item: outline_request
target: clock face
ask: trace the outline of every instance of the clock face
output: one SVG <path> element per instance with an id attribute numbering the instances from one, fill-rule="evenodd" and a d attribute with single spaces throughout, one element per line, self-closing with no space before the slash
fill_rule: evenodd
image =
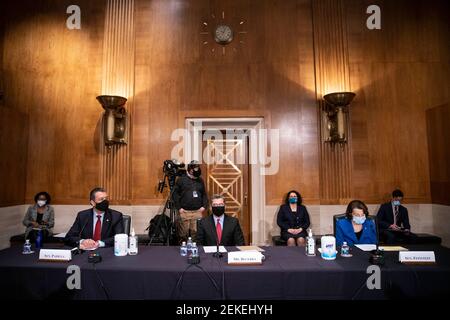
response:
<path id="1" fill-rule="evenodd" d="M 220 44 L 226 44 L 230 43 L 233 39 L 233 32 L 231 28 L 229 26 L 225 25 L 220 25 L 218 26 L 217 26 L 214 33 L 215 39 L 216 42 Z"/>

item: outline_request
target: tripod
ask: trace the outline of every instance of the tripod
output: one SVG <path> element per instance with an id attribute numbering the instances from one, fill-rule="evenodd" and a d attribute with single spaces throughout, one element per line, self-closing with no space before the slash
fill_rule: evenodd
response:
<path id="1" fill-rule="evenodd" d="M 166 178 L 169 182 L 169 187 L 170 191 L 169 195 L 166 200 L 163 211 L 155 227 L 155 230 L 147 245 L 149 245 L 152 243 L 157 232 L 161 233 L 164 239 L 163 243 L 168 246 L 170 245 L 170 241 L 174 239 L 176 234 L 176 220 L 177 214 L 174 203 L 172 198 L 174 189 L 175 181 L 176 176 L 169 176 L 165 175 L 163 180 L 161 180 L 158 189 L 162 194 L 164 187 L 167 185 L 165 184 Z M 161 229 L 161 224 L 164 223 L 165 230 L 167 231 L 165 235 Z M 169 210 L 169 222 L 165 218 L 167 217 L 166 210 Z"/>

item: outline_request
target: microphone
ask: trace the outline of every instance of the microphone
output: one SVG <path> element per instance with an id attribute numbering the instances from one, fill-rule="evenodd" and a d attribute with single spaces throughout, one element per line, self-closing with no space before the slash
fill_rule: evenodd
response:
<path id="1" fill-rule="evenodd" d="M 213 257 L 218 258 L 222 258 L 223 256 L 224 255 L 220 252 L 219 247 L 219 241 L 218 237 L 217 232 L 214 232 L 215 236 L 216 244 L 216 251 L 213 255 Z M 213 221 L 214 223 L 214 220 Z"/>
<path id="2" fill-rule="evenodd" d="M 78 237 L 79 241 L 78 239 L 78 244 L 77 248 L 79 252 L 83 253 L 85 251 L 81 249 L 80 248 L 81 235 L 89 221 L 89 218 L 84 224 L 80 232 L 79 233 Z"/>
<path id="3" fill-rule="evenodd" d="M 384 251 L 380 250 L 379 249 L 379 232 L 377 216 L 374 216 L 374 220 L 376 232 L 376 250 L 372 250 L 371 253 L 371 257 L 370 255 L 369 261 L 371 264 L 380 265 L 384 265 L 385 261 L 384 256 Z"/>

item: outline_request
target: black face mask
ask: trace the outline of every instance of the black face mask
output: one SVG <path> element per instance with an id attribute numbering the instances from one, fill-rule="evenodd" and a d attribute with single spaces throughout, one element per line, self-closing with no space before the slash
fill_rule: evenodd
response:
<path id="1" fill-rule="evenodd" d="M 214 215 L 218 217 L 222 216 L 225 212 L 225 206 L 219 206 L 215 207 L 212 207 L 212 211 Z"/>
<path id="2" fill-rule="evenodd" d="M 197 170 L 193 170 L 193 174 L 192 175 L 197 178 L 201 176 L 201 170 L 199 167 Z"/>
<path id="3" fill-rule="evenodd" d="M 95 208 L 100 211 L 102 212 L 106 212 L 108 210 L 109 206 L 109 201 L 106 199 L 99 203 L 96 203 L 96 204 Z"/>

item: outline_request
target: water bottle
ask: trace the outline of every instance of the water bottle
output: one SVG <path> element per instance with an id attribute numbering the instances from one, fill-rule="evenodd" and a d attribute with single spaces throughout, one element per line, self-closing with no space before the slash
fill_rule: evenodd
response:
<path id="1" fill-rule="evenodd" d="M 42 246 L 42 230 L 38 230 L 35 243 L 35 247 L 36 249 L 40 249 Z"/>
<path id="2" fill-rule="evenodd" d="M 308 235 L 306 241 L 306 248 L 305 248 L 307 257 L 308 256 L 314 256 L 316 255 L 315 250 L 315 241 L 312 234 L 312 230 L 310 229 L 308 229 Z"/>
<path id="3" fill-rule="evenodd" d="M 192 255 L 192 243 L 193 245 L 192 239 L 193 238 L 189 237 L 187 243 L 187 255 L 190 256 Z"/>
<path id="4" fill-rule="evenodd" d="M 200 263 L 200 258 L 198 253 L 198 249 L 196 244 L 195 241 L 192 245 L 191 250 L 191 255 L 188 256 L 188 260 L 187 258 L 189 264 L 196 264 Z"/>
<path id="5" fill-rule="evenodd" d="M 129 237 L 129 247 L 128 254 L 131 255 L 137 255 L 138 253 L 138 240 L 136 235 L 135 234 L 134 228 L 133 228 L 130 236 Z"/>
<path id="6" fill-rule="evenodd" d="M 187 249 L 186 242 L 183 241 L 181 246 L 180 249 L 180 255 L 184 257 L 187 256 Z"/>
<path id="7" fill-rule="evenodd" d="M 199 257 L 198 256 L 198 248 L 195 242 L 192 245 L 191 252 L 193 253 L 191 254 L 193 258 Z"/>
<path id="8" fill-rule="evenodd" d="M 342 246 L 341 247 L 341 256 L 345 257 L 349 257 L 350 255 L 350 249 L 347 243 L 348 242 L 343 242 Z"/>
<path id="9" fill-rule="evenodd" d="M 29 239 L 26 239 L 26 241 L 23 247 L 23 252 L 21 253 L 26 254 L 30 254 L 32 253 L 31 248 L 31 244 Z"/>

